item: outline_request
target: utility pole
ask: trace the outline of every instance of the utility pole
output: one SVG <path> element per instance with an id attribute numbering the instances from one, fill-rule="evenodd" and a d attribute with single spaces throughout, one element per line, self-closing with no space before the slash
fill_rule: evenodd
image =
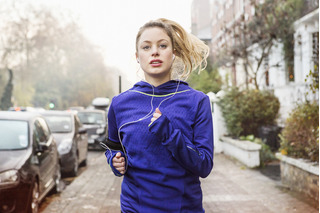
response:
<path id="1" fill-rule="evenodd" d="M 119 95 L 121 92 L 121 75 L 119 75 Z"/>

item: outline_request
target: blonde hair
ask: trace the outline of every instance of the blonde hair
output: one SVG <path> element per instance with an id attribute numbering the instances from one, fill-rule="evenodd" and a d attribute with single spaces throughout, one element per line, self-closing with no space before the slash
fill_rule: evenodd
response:
<path id="1" fill-rule="evenodd" d="M 176 58 L 172 66 L 172 77 L 176 77 L 186 79 L 188 78 L 192 71 L 198 70 L 198 74 L 206 67 L 207 63 L 207 58 L 209 54 L 209 47 L 202 41 L 195 36 L 186 32 L 182 26 L 175 22 L 164 18 L 161 18 L 156 20 L 147 22 L 146 24 L 141 27 L 136 37 L 136 50 L 138 53 L 138 43 L 142 33 L 147 29 L 154 27 L 158 27 L 164 30 L 170 38 L 171 40 L 174 52 L 175 52 Z"/>

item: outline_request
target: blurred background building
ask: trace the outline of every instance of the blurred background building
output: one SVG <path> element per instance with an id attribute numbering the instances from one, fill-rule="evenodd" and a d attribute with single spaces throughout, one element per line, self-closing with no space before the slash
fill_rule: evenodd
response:
<path id="1" fill-rule="evenodd" d="M 219 58 L 227 48 L 238 46 L 244 46 L 243 39 L 246 35 L 241 35 L 250 32 L 246 31 L 248 25 L 246 24 L 257 15 L 255 5 L 261 4 L 265 1 L 233 0 L 193 0 L 191 17 L 192 23 L 192 33 L 209 44 L 211 49 L 210 59 L 219 66 L 219 72 L 227 85 L 240 87 L 245 87 L 254 80 L 250 78 L 250 70 L 246 68 L 249 63 L 251 67 L 258 67 L 256 71 L 256 80 L 259 89 L 271 90 L 279 99 L 281 104 L 280 113 L 280 123 L 286 119 L 289 113 L 296 103 L 310 99 L 318 99 L 318 92 L 314 93 L 306 92 L 308 91 L 311 79 L 307 77 L 309 73 L 318 72 L 319 44 L 319 4 L 317 0 L 304 0 L 301 14 L 294 22 L 293 45 L 293 56 L 292 65 L 287 63 L 284 56 L 282 43 L 275 41 L 267 55 L 263 57 L 259 62 L 255 61 L 258 57 L 262 50 L 259 45 L 255 44 L 246 46 L 246 51 L 239 54 L 231 53 L 229 58 L 223 59 Z M 243 54 L 251 51 L 251 58 L 247 56 L 248 62 Z"/>

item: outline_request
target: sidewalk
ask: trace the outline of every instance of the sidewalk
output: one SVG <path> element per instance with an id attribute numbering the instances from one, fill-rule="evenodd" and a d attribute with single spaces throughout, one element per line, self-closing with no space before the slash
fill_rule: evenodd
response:
<path id="1" fill-rule="evenodd" d="M 290 213 L 294 212 L 299 213 L 308 213 L 319 212 L 316 202 L 308 198 L 304 197 L 300 193 L 295 193 L 281 186 L 281 181 L 275 181 L 264 175 L 257 169 L 248 169 L 240 163 L 227 157 L 223 154 L 215 155 L 215 166 L 212 172 L 208 178 L 202 180 L 202 184 L 204 197 L 203 201 L 206 212 L 211 213 Z"/>
<path id="2" fill-rule="evenodd" d="M 238 162 L 229 158 L 222 154 L 215 155 L 215 165 L 211 174 L 207 178 L 202 179 L 203 199 L 203 203 L 206 213 L 289 213 L 293 212 L 302 213 L 314 213 L 319 212 L 316 202 L 301 196 L 300 194 L 292 192 L 282 187 L 280 182 L 271 179 L 263 175 L 258 169 L 248 169 Z M 119 200 L 121 183 L 122 178 L 115 177 L 107 164 L 103 153 L 96 158 L 90 161 L 87 169 L 78 177 L 58 196 L 41 212 L 46 213 L 119 213 L 120 211 L 120 204 Z"/>

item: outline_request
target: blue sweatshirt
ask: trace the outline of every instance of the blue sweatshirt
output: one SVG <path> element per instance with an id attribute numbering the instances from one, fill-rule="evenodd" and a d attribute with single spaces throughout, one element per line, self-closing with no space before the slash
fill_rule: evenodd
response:
<path id="1" fill-rule="evenodd" d="M 116 142 L 120 142 L 118 135 L 119 128 L 121 141 L 127 153 L 126 157 L 127 169 L 123 179 L 121 193 L 121 210 L 125 213 L 130 212 L 147 213 L 188 212 L 196 213 L 204 212 L 202 205 L 202 194 L 199 177 L 204 178 L 210 174 L 213 166 L 213 132 L 212 117 L 209 98 L 203 93 L 193 89 L 185 82 L 178 82 L 173 80 L 153 88 L 149 83 L 141 81 L 136 84 L 130 89 L 113 98 L 108 114 L 109 140 Z M 112 165 L 112 159 L 118 151 L 107 150 L 105 154 L 113 171 L 118 176 L 122 176 Z M 159 104 L 164 99 L 159 108 L 162 114 L 157 120 L 150 124 L 152 115 Z M 149 113 L 149 117 L 145 117 Z"/>

